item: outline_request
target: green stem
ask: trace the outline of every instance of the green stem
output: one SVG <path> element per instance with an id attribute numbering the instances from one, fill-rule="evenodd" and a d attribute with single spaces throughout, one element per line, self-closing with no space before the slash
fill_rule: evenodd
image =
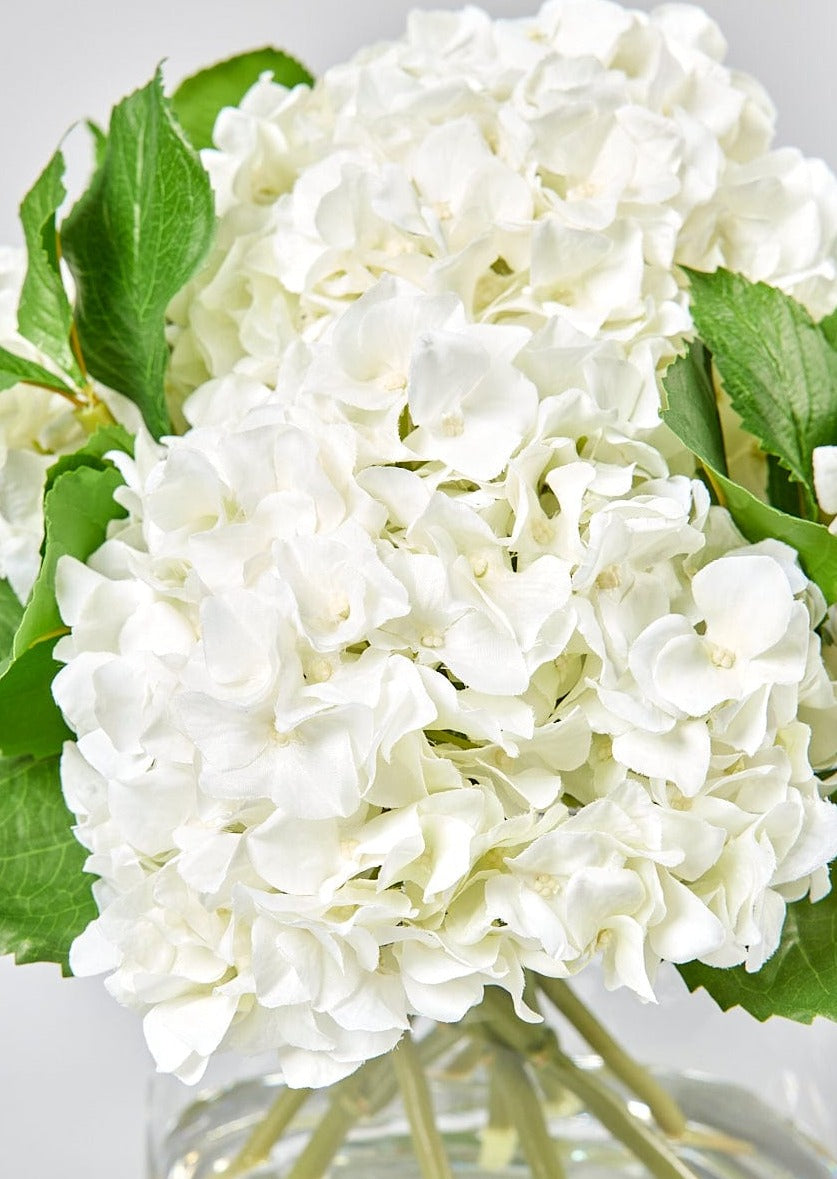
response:
<path id="1" fill-rule="evenodd" d="M 559 1083 L 554 1076 L 541 1070 L 538 1075 L 538 1080 L 541 1087 L 547 1112 L 562 1116 L 578 1113 L 579 1107 L 578 1099 Z"/>
<path id="2" fill-rule="evenodd" d="M 77 411 L 85 408 L 87 403 L 78 395 L 67 389 L 46 385 L 38 381 L 21 379 L 18 383 L 36 388 L 44 389 L 50 393 L 59 395 L 72 404 Z"/>
<path id="3" fill-rule="evenodd" d="M 70 346 L 86 384 L 89 379 L 86 364 L 81 345 L 77 324 L 74 318 L 70 328 Z"/>
<path id="4" fill-rule="evenodd" d="M 398 1086 L 388 1055 L 370 1060 L 354 1074 L 333 1087 L 330 1105 L 313 1131 L 305 1147 L 288 1173 L 285 1179 L 321 1179 L 352 1127 L 363 1117 L 372 1116 L 388 1105 L 396 1095 Z M 465 1033 L 457 1026 L 439 1025 L 414 1046 L 422 1064 L 427 1065 L 453 1047 Z"/>
<path id="5" fill-rule="evenodd" d="M 518 1143 L 518 1134 L 509 1110 L 505 1091 L 498 1079 L 497 1070 L 492 1067 L 489 1072 L 488 1085 L 488 1120 L 480 1135 L 481 1145 L 479 1159 L 479 1168 L 488 1171 L 503 1171 L 511 1165 Z"/>
<path id="6" fill-rule="evenodd" d="M 417 1051 L 422 1063 L 426 1067 L 460 1043 L 466 1037 L 466 1031 L 458 1024 L 436 1024 L 429 1033 L 415 1041 Z"/>
<path id="7" fill-rule="evenodd" d="M 469 1030 L 478 1035 L 482 1033 L 490 1040 L 496 1042 L 529 1059 L 547 1058 L 558 1045 L 556 1034 L 545 1022 L 526 1023 L 516 1015 L 511 997 L 507 992 L 495 986 L 485 988 L 483 1000 L 470 1018 Z M 527 1004 L 536 1011 L 534 996 L 527 994 Z"/>
<path id="8" fill-rule="evenodd" d="M 678 1159 L 667 1143 L 634 1116 L 623 1101 L 596 1077 L 578 1068 L 561 1050 L 554 1032 L 543 1025 L 525 1025 L 516 1017 L 509 996 L 495 987 L 485 989 L 485 996 L 474 1023 L 475 1033 L 481 1029 L 496 1042 L 528 1058 L 542 1074 L 576 1095 L 593 1116 L 619 1141 L 645 1165 L 654 1179 L 697 1179 L 693 1171 Z M 527 996 L 529 1007 L 533 1006 L 531 999 Z"/>
<path id="9" fill-rule="evenodd" d="M 656 1123 L 664 1133 L 673 1137 L 682 1137 L 687 1127 L 686 1119 L 678 1104 L 646 1070 L 617 1044 L 608 1032 L 563 980 L 537 977 L 538 986 L 552 1003 L 600 1057 L 613 1075 L 623 1082 L 626 1087 L 647 1105 Z"/>
<path id="10" fill-rule="evenodd" d="M 338 1100 L 334 1100 L 326 1114 L 318 1124 L 301 1153 L 297 1158 L 288 1174 L 288 1179 L 322 1179 L 349 1132 L 360 1115 L 358 1111 L 350 1105 L 344 1105 Z"/>
<path id="11" fill-rule="evenodd" d="M 334 1086 L 332 1090 L 333 1096 L 326 1112 L 311 1134 L 305 1146 L 288 1173 L 287 1179 L 322 1179 L 337 1152 L 354 1124 L 363 1116 L 370 1112 L 367 1094 L 378 1088 L 382 1073 L 389 1071 L 388 1061 L 386 1057 L 371 1060 L 352 1075 Z"/>
<path id="12" fill-rule="evenodd" d="M 485 1044 L 477 1040 L 474 1040 L 464 1046 L 460 1052 L 448 1063 L 444 1066 L 443 1073 L 444 1077 L 453 1080 L 463 1080 L 469 1078 L 479 1066 L 485 1063 L 489 1052 Z"/>
<path id="13" fill-rule="evenodd" d="M 313 1092 L 309 1089 L 283 1089 L 271 1106 L 266 1116 L 255 1128 L 239 1153 L 223 1173 L 225 1179 L 237 1179 L 269 1159 L 271 1149 L 288 1127 Z"/>
<path id="14" fill-rule="evenodd" d="M 90 394 L 90 400 L 82 404 L 77 410 L 75 415 L 76 419 L 88 435 L 92 435 L 100 426 L 115 425 L 115 419 L 105 403 L 97 398 L 91 389 Z"/>
<path id="15" fill-rule="evenodd" d="M 502 1089 L 507 1110 L 516 1129 L 519 1141 L 530 1168 L 532 1179 L 562 1179 L 565 1173 L 556 1145 L 551 1137 L 537 1093 L 518 1054 L 503 1047 L 498 1047 L 494 1065 L 498 1084 Z"/>
<path id="16" fill-rule="evenodd" d="M 498 1081 L 498 1072 L 492 1068 L 489 1076 L 488 1099 L 488 1125 L 504 1131 L 514 1127 L 504 1088 Z"/>
<path id="17" fill-rule="evenodd" d="M 423 1179 L 452 1179 L 452 1173 L 437 1125 L 431 1097 L 424 1071 L 411 1035 L 408 1031 L 392 1054 L 393 1067 L 410 1125 L 416 1156 Z"/>
<path id="18" fill-rule="evenodd" d="M 697 1179 L 695 1173 L 679 1159 L 665 1140 L 661 1138 L 635 1117 L 617 1095 L 596 1077 L 578 1067 L 558 1049 L 551 1060 L 542 1067 L 555 1074 L 556 1079 L 579 1098 L 591 1114 L 646 1167 L 654 1179 Z"/>

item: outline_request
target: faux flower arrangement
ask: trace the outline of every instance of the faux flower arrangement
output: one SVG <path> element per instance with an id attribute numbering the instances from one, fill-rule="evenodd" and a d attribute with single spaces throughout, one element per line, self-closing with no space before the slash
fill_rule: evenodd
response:
<path id="1" fill-rule="evenodd" d="M 670 3 L 649 16 L 597 0 L 552 0 L 535 17 L 493 22 L 483 12 L 413 13 L 404 39 L 372 48 L 315 82 L 292 58 L 266 49 L 203 71 L 166 99 L 160 76 L 115 107 L 108 133 L 92 127 L 97 162 L 90 186 L 61 220 L 63 159 L 57 152 L 20 207 L 27 254 L 0 253 L 0 773 L 0 951 L 106 978 L 112 995 L 139 1010 L 157 1067 L 196 1082 L 216 1051 L 275 1052 L 290 1089 L 272 1123 L 274 1138 L 310 1090 L 338 1083 L 369 1095 L 390 1059 L 413 1105 L 424 1175 L 447 1174 L 425 1102 L 420 1059 L 460 1035 L 490 1045 L 534 1175 L 560 1175 L 526 1058 L 579 1096 L 662 1179 L 692 1175 L 667 1141 L 684 1129 L 676 1109 L 612 1047 L 563 981 L 599 960 L 607 983 L 650 999 L 663 961 L 727 1006 L 802 1020 L 837 1015 L 837 915 L 827 867 L 837 853 L 835 611 L 837 592 L 837 182 L 824 165 L 772 147 L 773 110 L 757 83 L 724 67 L 721 34 L 699 9 Z M 541 1019 L 544 998 L 579 1026 L 658 1115 L 659 1135 L 569 1063 Z M 412 1046 L 410 1024 L 420 1016 L 445 1029 Z M 307 1162 L 297 1177 L 322 1175 L 329 1157 Z"/>

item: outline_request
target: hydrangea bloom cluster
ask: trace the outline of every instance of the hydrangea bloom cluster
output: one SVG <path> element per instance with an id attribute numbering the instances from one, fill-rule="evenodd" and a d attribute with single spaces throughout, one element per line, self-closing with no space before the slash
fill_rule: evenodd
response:
<path id="1" fill-rule="evenodd" d="M 64 751 L 64 788 L 95 874 L 100 917 L 73 946 L 74 972 L 110 971 L 109 990 L 145 1012 L 145 1033 L 160 1068 L 195 1080 L 216 1048 L 275 1049 L 290 1085 L 325 1085 L 395 1044 L 412 1015 L 460 1020 L 492 983 L 508 989 L 525 1019 L 524 970 L 567 978 L 600 958 L 608 986 L 627 986 L 650 1000 L 661 961 L 760 965 L 777 945 L 788 901 L 828 891 L 826 864 L 837 852 L 837 813 L 814 775 L 835 763 L 835 693 L 816 634 L 825 603 L 782 544 L 747 545 L 660 422 L 660 374 L 692 331 L 683 265 L 730 268 L 784 287 L 821 313 L 834 302 L 837 185 L 822 165 L 770 148 L 772 110 L 755 83 L 725 69 L 720 33 L 698 9 L 668 4 L 649 17 L 597 0 L 553 0 L 534 18 L 493 22 L 479 11 L 413 14 L 403 40 L 374 48 L 290 94 L 264 79 L 216 127 L 217 150 L 207 153 L 221 224 L 211 264 L 176 302 L 172 375 L 190 429 L 159 446 L 139 436 L 135 458 L 120 457 L 127 514 L 87 565 L 66 559 L 59 568 L 59 600 L 71 634 L 61 642 L 56 695 L 79 739 Z"/>

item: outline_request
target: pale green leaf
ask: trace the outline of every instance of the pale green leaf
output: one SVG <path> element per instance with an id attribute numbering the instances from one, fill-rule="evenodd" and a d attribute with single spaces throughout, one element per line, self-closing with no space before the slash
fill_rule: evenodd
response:
<path id="1" fill-rule="evenodd" d="M 21 334 L 54 360 L 59 368 L 78 382 L 82 381 L 82 374 L 70 343 L 72 311 L 61 274 L 56 226 L 56 213 L 66 195 L 63 179 L 65 167 L 62 152 L 56 152 L 20 206 L 20 217 L 27 248 L 28 264 L 18 307 L 18 324 Z"/>
<path id="2" fill-rule="evenodd" d="M 765 452 L 775 456 L 802 488 L 807 516 L 815 520 L 817 514 L 811 457 L 814 447 L 837 443 L 837 354 L 820 328 L 801 305 L 780 290 L 721 269 L 709 274 L 689 270 L 692 298 L 692 314 L 701 338 L 709 349 L 731 401 L 745 428 L 757 439 Z"/>
<path id="3" fill-rule="evenodd" d="M 173 295 L 189 280 L 207 253 L 214 228 L 214 203 L 208 177 L 172 114 L 158 74 L 149 85 L 128 97 L 113 110 L 103 161 L 84 196 L 79 200 L 60 230 L 64 253 L 77 285 L 76 317 L 83 356 L 91 375 L 127 396 L 140 407 L 150 432 L 159 438 L 170 426 L 164 391 L 164 378 L 168 355 L 165 333 L 166 310 Z"/>
<path id="4" fill-rule="evenodd" d="M 312 85 L 313 78 L 303 65 L 282 51 L 269 47 L 241 54 L 202 70 L 182 82 L 171 99 L 175 115 L 196 149 L 211 147 L 214 124 L 221 109 L 238 105 L 245 94 L 264 72 L 271 73 L 275 82 L 288 88 L 301 84 Z"/>
<path id="5" fill-rule="evenodd" d="M 96 454 L 97 442 L 92 442 L 85 466 L 63 466 L 60 473 L 50 480 L 44 503 L 45 529 L 44 556 L 39 574 L 17 627 L 12 644 L 12 655 L 0 674 L 0 752 L 7 757 L 28 754 L 40 757 L 57 752 L 70 734 L 53 699 L 50 685 L 59 668 L 52 655 L 57 640 L 66 630 L 55 598 L 55 572 L 60 557 L 67 554 L 84 561 L 105 539 L 108 522 L 124 515 L 124 509 L 114 501 L 113 492 L 123 482 L 116 468 Z M 115 431 L 107 431 L 108 440 L 112 442 Z"/>
<path id="6" fill-rule="evenodd" d="M 29 648 L 65 629 L 55 597 L 55 572 L 61 556 L 70 555 L 83 561 L 103 542 L 108 522 L 125 515 L 125 509 L 114 501 L 113 492 L 124 482 L 118 471 L 110 464 L 103 468 L 96 460 L 94 464 L 66 470 L 56 478 L 44 500 L 45 538 L 43 561 L 15 638 L 14 653 L 16 658 Z"/>
<path id="7" fill-rule="evenodd" d="M 819 586 L 829 603 L 837 602 L 837 539 L 824 525 L 797 518 L 764 503 L 747 490 L 727 477 L 721 430 L 707 354 L 701 343 L 694 343 L 686 356 L 680 358 L 669 367 L 663 380 L 668 402 L 662 416 L 667 424 L 703 465 L 720 502 L 726 506 L 744 536 L 753 543 L 771 537 L 785 542 L 796 550 L 807 575 Z"/>
<path id="8" fill-rule="evenodd" d="M 813 904 L 808 900 L 801 900 L 789 906 L 779 948 L 758 972 L 749 973 L 742 967 L 718 969 L 695 962 L 677 968 L 692 991 L 702 986 L 725 1011 L 738 1005 L 763 1022 L 775 1015 L 809 1024 L 818 1015 L 837 1020 L 837 892 L 833 891 L 826 898 Z"/>
<path id="9" fill-rule="evenodd" d="M 58 962 L 65 974 L 69 974 L 69 945 L 97 914 L 91 891 L 92 878 L 83 871 L 86 854 L 71 832 L 72 816 L 64 803 L 60 781 L 58 756 L 45 759 L 0 759 L 0 954 L 13 953 L 18 963 L 41 961 Z"/>

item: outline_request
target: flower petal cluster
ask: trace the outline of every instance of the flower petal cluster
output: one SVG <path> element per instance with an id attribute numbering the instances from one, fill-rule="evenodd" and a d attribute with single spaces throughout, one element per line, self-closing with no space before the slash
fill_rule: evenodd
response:
<path id="1" fill-rule="evenodd" d="M 67 625 L 54 692 L 78 739 L 65 748 L 62 781 L 86 848 L 101 914 L 72 949 L 75 973 L 106 971 L 115 997 L 144 1011 L 146 1036 L 160 1068 L 196 1080 L 217 1048 L 275 1049 L 290 1085 L 325 1085 L 394 1045 L 413 1014 L 455 1022 L 494 984 L 509 991 L 524 1019 L 524 971 L 568 978 L 601 959 L 607 982 L 650 998 L 661 961 L 761 965 L 778 944 L 787 902 L 828 891 L 827 863 L 837 852 L 837 809 L 823 798 L 818 772 L 834 767 L 835 691 L 816 633 L 826 608 L 788 548 L 774 541 L 749 546 L 709 496 L 660 418 L 659 373 L 693 330 L 680 265 L 726 265 L 782 286 L 821 311 L 834 299 L 837 184 L 824 169 L 790 152 L 770 152 L 771 108 L 756 84 L 725 69 L 720 33 L 697 9 L 667 4 L 651 17 L 596 0 L 552 0 L 533 18 L 493 22 L 478 10 L 412 14 L 404 39 L 372 49 L 290 94 L 264 79 L 218 123 L 211 167 L 221 221 L 210 265 L 176 301 L 172 381 L 191 428 L 159 445 L 140 434 L 134 458 L 118 454 L 126 513 L 87 564 L 63 559 L 56 588 Z"/>

